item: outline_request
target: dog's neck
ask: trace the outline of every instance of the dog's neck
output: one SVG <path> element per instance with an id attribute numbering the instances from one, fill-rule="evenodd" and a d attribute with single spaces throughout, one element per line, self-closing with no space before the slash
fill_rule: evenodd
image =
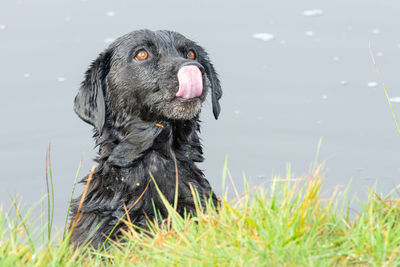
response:
<path id="1" fill-rule="evenodd" d="M 154 122 L 149 122 L 138 119 L 125 124 L 123 128 L 115 129 L 111 127 L 105 127 L 101 135 L 95 135 L 96 145 L 99 146 L 99 163 L 106 163 L 110 166 L 116 166 L 121 168 L 125 168 L 133 166 L 135 162 L 140 161 L 140 158 L 149 151 L 156 151 L 167 158 L 176 155 L 176 159 L 181 161 L 202 162 L 203 160 L 201 144 L 197 133 L 200 129 L 198 115 L 190 120 L 174 120 Z M 184 149 L 188 149 L 189 153 L 186 151 L 185 155 L 179 152 Z"/>

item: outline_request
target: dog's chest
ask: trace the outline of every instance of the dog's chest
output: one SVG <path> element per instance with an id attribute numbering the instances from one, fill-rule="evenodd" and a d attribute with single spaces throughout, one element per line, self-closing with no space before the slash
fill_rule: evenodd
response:
<path id="1" fill-rule="evenodd" d="M 188 177 L 193 175 L 190 164 L 182 162 L 178 159 L 175 165 L 174 156 L 167 157 L 158 151 L 152 151 L 143 156 L 142 160 L 138 161 L 131 167 L 119 169 L 119 174 L 115 175 L 121 177 L 118 179 L 131 189 L 136 189 L 150 182 L 153 178 L 157 184 L 168 188 L 171 186 L 175 186 L 176 176 L 178 173 L 178 177 L 181 181 L 185 181 Z"/>

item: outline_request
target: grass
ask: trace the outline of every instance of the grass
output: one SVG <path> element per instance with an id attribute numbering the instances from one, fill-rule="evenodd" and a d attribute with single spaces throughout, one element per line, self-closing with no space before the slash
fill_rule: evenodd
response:
<path id="1" fill-rule="evenodd" d="M 209 203 L 207 209 L 203 210 L 199 204 L 199 196 L 196 197 L 198 216 L 194 218 L 182 217 L 176 213 L 174 205 L 166 204 L 170 215 L 161 225 L 149 222 L 151 230 L 147 233 L 137 233 L 127 216 L 120 221 L 128 226 L 122 238 L 126 243 L 112 242 L 106 249 L 96 250 L 89 248 L 85 250 L 72 248 L 68 243 L 68 234 L 58 233 L 47 241 L 42 241 L 49 233 L 48 224 L 41 222 L 44 218 L 38 218 L 36 223 L 30 223 L 32 208 L 25 212 L 15 199 L 11 210 L 0 212 L 0 266 L 136 266 L 168 266 L 172 265 L 197 266 L 400 266 L 400 201 L 394 197 L 395 192 L 384 198 L 370 190 L 367 202 L 361 203 L 362 209 L 358 212 L 351 211 L 346 189 L 342 192 L 334 191 L 329 198 L 321 198 L 321 187 L 320 166 L 316 166 L 315 170 L 307 177 L 294 180 L 288 172 L 287 177 L 274 177 L 266 188 L 247 188 L 246 192 L 232 200 L 222 197 L 221 206 L 218 212 Z M 231 176 L 225 163 L 223 178 Z M 31 230 L 32 225 L 40 225 Z M 52 213 L 51 206 L 47 211 Z"/>

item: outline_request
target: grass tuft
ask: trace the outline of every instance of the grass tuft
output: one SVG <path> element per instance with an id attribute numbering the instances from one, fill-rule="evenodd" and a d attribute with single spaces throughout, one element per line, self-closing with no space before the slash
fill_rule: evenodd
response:
<path id="1" fill-rule="evenodd" d="M 175 203 L 170 204 L 160 195 L 170 215 L 161 223 L 149 222 L 150 229 L 146 232 L 137 232 L 135 226 L 131 224 L 129 216 L 121 217 L 121 222 L 127 225 L 121 238 L 124 242 L 110 241 L 107 248 L 96 250 L 89 248 L 85 250 L 75 249 L 64 239 L 51 239 L 49 245 L 33 247 L 32 243 L 40 241 L 41 231 L 46 231 L 45 226 L 39 231 L 28 230 L 26 221 L 30 218 L 29 211 L 24 215 L 23 209 L 17 204 L 13 205 L 13 211 L 0 211 L 0 266 L 18 266 L 22 265 L 35 266 L 110 266 L 160 266 L 177 265 L 200 266 L 363 266 L 400 266 L 400 200 L 394 196 L 395 190 L 391 195 L 384 197 L 370 189 L 368 198 L 357 214 L 351 214 L 350 204 L 347 198 L 348 187 L 342 192 L 336 190 L 327 198 L 321 198 L 321 165 L 317 165 L 312 173 L 306 177 L 293 179 L 289 171 L 286 177 L 274 177 L 266 187 L 247 188 L 245 192 L 236 196 L 234 200 L 228 200 L 225 196 L 221 200 L 221 207 L 214 208 L 209 200 L 205 209 L 201 207 L 200 196 L 193 190 L 197 213 L 196 217 L 178 215 L 175 209 Z M 224 166 L 224 174 L 229 175 L 228 167 Z M 131 207 L 125 207 L 126 215 Z"/>

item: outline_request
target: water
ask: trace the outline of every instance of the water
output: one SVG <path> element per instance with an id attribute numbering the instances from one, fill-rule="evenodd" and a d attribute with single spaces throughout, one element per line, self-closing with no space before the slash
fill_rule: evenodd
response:
<path id="1" fill-rule="evenodd" d="M 396 99 L 400 94 L 400 56 L 398 27 L 400 2 L 396 0 L 380 1 L 376 0 L 298 1 L 174 1 L 145 2 L 92 0 L 84 1 L 19 0 L 3 2 L 0 6 L 0 159 L 2 170 L 0 177 L 1 201 L 7 204 L 10 196 L 17 192 L 23 196 L 24 203 L 30 204 L 40 199 L 45 190 L 45 152 L 48 142 L 52 147 L 52 163 L 55 191 L 55 221 L 58 226 L 62 225 L 70 192 L 81 155 L 85 152 L 80 178 L 89 172 L 94 154 L 91 127 L 80 120 L 72 111 L 72 103 L 89 63 L 115 38 L 132 30 L 142 28 L 175 30 L 197 41 L 207 49 L 220 75 L 224 91 L 220 119 L 216 122 L 212 116 L 210 100 L 204 105 L 202 116 L 202 138 L 205 150 L 206 162 L 201 165 L 214 188 L 220 195 L 222 167 L 227 154 L 233 179 L 241 191 L 243 172 L 253 186 L 267 182 L 275 174 L 285 174 L 288 162 L 294 175 L 306 175 L 317 151 L 318 140 L 322 137 L 319 160 L 326 160 L 324 192 L 329 192 L 336 186 L 344 187 L 352 179 L 350 194 L 365 198 L 366 187 L 376 184 L 379 192 L 386 193 L 400 183 L 400 137 L 396 130 L 388 104 L 369 56 L 369 41 L 375 54 L 382 53 L 376 59 L 388 89 L 396 114 L 400 117 L 400 105 Z M 265 42 L 252 37 L 258 33 L 267 33 L 274 37 Z"/>

